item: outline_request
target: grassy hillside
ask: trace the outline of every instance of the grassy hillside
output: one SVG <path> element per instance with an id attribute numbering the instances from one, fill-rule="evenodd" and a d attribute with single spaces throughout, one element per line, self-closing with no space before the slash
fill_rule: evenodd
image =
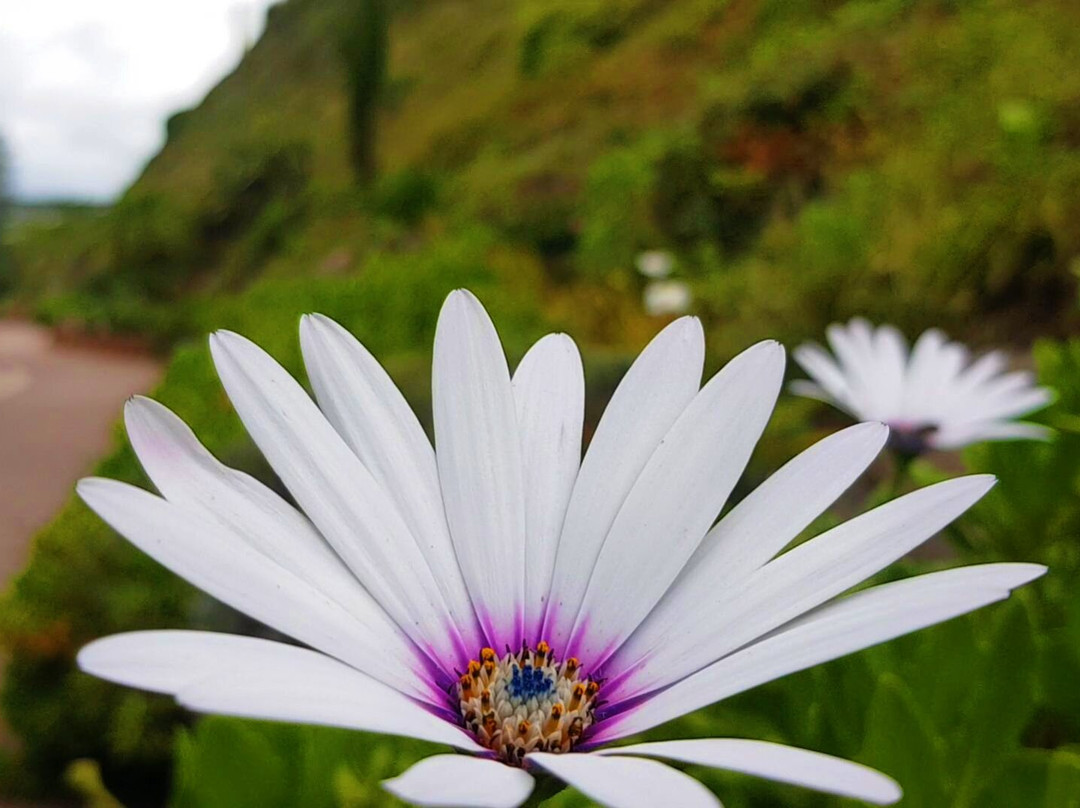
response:
<path id="1" fill-rule="evenodd" d="M 629 267 L 637 249 L 672 248 L 711 322 L 735 323 L 740 342 L 783 326 L 793 337 L 815 332 L 829 319 L 861 311 L 920 327 L 930 320 L 983 339 L 1000 332 L 1023 340 L 1036 322 L 1058 332 L 1072 327 L 1080 204 L 1080 79 L 1071 62 L 1080 45 L 1080 8 L 1067 0 L 1029 2 L 693 0 L 416 0 L 398 5 L 391 32 L 390 78 L 379 113 L 379 180 L 371 191 L 357 191 L 348 162 L 338 31 L 348 2 L 293 0 L 271 9 L 265 37 L 200 106 L 170 118 L 168 143 L 106 218 L 22 233 L 18 299 L 54 319 L 83 319 L 92 327 L 152 332 L 170 338 L 193 330 L 173 300 L 241 290 L 260 278 L 356 274 L 378 252 L 421 254 L 447 235 L 480 227 L 541 264 L 553 293 L 592 286 L 636 296 Z M 616 340 L 623 330 L 603 327 L 611 312 L 592 310 L 593 295 L 574 293 L 575 324 L 597 339 Z"/>
<path id="2" fill-rule="evenodd" d="M 566 329 L 583 345 L 593 420 L 628 359 L 661 324 L 644 312 L 633 258 L 641 249 L 669 249 L 706 327 L 713 367 L 758 338 L 817 339 L 826 323 L 858 313 L 897 323 L 909 333 L 936 324 L 979 347 L 1076 333 L 1080 237 L 1080 4 L 1065 0 L 398 0 L 391 28 L 390 78 L 378 112 L 378 179 L 360 190 L 349 167 L 339 37 L 351 0 L 290 0 L 272 9 L 263 39 L 200 106 L 170 118 L 168 143 L 113 208 L 27 223 L 12 234 L 18 269 L 9 303 L 53 322 L 104 332 L 139 334 L 174 353 L 158 397 L 182 415 L 222 460 L 276 483 L 237 423 L 211 369 L 203 335 L 222 326 L 248 334 L 299 374 L 298 315 L 322 310 L 355 331 L 387 365 L 425 419 L 433 319 L 447 290 L 474 287 L 491 310 L 514 360 L 545 330 Z M 1080 708 L 1073 683 L 1080 674 L 1080 613 L 1073 604 L 1080 566 L 1075 543 L 1080 485 L 1080 344 L 1045 343 L 1037 352 L 1043 379 L 1064 392 L 1050 419 L 1063 433 L 1054 446 L 993 447 L 966 457 L 969 469 L 999 473 L 1001 493 L 951 538 L 971 560 L 1041 559 L 1064 571 L 1045 590 L 990 621 L 978 618 L 771 686 L 680 722 L 679 732 L 751 734 L 845 754 L 907 776 L 926 805 L 1056 805 L 1080 778 Z M 131 628 L 191 626 L 259 631 L 134 551 L 76 501 L 37 537 L 31 564 L 0 604 L 0 640 L 11 654 L 0 702 L 26 749 L 0 770 L 0 789 L 42 792 L 76 758 L 93 757 L 129 806 L 161 804 L 180 714 L 168 704 L 76 673 L 73 654 L 90 638 Z M 398 771 L 416 748 L 389 740 L 372 745 L 359 776 L 354 737 L 209 722 L 179 733 L 176 805 L 210 805 L 207 784 L 231 782 L 234 758 L 279 774 L 300 794 L 317 778 L 324 793 L 303 805 L 385 805 L 371 779 Z M 785 398 L 748 475 L 755 482 L 819 433 L 815 406 Z M 120 435 L 98 473 L 148 484 Z M 777 805 L 775 792 L 717 777 L 727 805 Z M 1017 673 L 971 687 L 971 671 L 998 668 Z M 298 804 L 284 785 L 251 805 Z M 819 806 L 825 802 L 787 789 L 782 805 Z M 928 770 L 917 750 L 939 750 L 942 770 Z"/>

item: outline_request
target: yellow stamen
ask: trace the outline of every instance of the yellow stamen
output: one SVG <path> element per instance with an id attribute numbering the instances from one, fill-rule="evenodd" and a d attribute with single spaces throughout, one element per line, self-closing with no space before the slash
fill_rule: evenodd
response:
<path id="1" fill-rule="evenodd" d="M 477 658 L 470 661 L 466 672 L 460 676 L 452 692 L 458 697 L 463 726 L 504 762 L 513 765 L 523 765 L 526 756 L 533 751 L 570 752 L 592 723 L 599 684 L 582 675 L 580 661 L 572 657 L 560 663 L 547 642 L 539 642 L 534 648 L 524 643 L 519 651 L 509 651 L 499 659 L 492 648 L 483 648 Z"/>

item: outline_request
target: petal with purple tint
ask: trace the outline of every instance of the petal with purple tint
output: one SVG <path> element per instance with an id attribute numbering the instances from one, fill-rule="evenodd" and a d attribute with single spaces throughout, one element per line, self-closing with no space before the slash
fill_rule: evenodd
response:
<path id="1" fill-rule="evenodd" d="M 539 634 L 554 571 L 555 558 L 569 500 L 580 465 L 585 392 L 581 358 L 574 341 L 565 335 L 555 334 L 543 338 L 528 351 L 515 371 L 512 381 L 523 455 L 527 528 L 525 596 L 526 640 L 533 644 L 542 639 Z"/>
<path id="2" fill-rule="evenodd" d="M 198 631 L 145 631 L 116 635 L 95 641 L 81 650 L 77 661 L 83 670 L 114 682 L 175 696 L 178 702 L 192 710 L 252 718 L 321 725 L 406 736 L 448 745 L 467 751 L 482 750 L 462 729 L 426 710 L 397 691 L 321 653 L 268 640 Z"/>
<path id="3" fill-rule="evenodd" d="M 697 318 L 683 317 L 668 326 L 650 342 L 622 379 L 606 408 L 584 458 L 573 489 L 557 551 L 556 562 L 543 635 L 556 649 L 565 650 L 592 572 L 610 528 L 636 480 L 668 430 L 698 392 L 704 359 L 704 333 Z"/>
<path id="4" fill-rule="evenodd" d="M 493 324 L 478 300 L 470 293 L 458 289 L 447 298 L 438 321 L 434 347 L 433 398 L 437 465 L 446 513 L 458 561 L 480 621 L 490 644 L 496 648 L 520 646 L 523 632 L 526 520 L 522 455 L 513 394 L 507 362 Z"/>

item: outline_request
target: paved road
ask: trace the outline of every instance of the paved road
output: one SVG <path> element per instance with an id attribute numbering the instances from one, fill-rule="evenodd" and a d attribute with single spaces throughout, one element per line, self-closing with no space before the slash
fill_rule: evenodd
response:
<path id="1" fill-rule="evenodd" d="M 0 320 L 0 586 L 4 586 L 26 561 L 29 542 L 34 532 L 46 523 L 71 494 L 73 485 L 109 447 L 114 424 L 120 416 L 124 400 L 134 393 L 151 390 L 161 373 L 157 361 L 136 355 L 55 344 L 49 331 L 28 323 Z"/>
<path id="2" fill-rule="evenodd" d="M 121 414 L 123 402 L 133 393 L 150 391 L 161 374 L 158 362 L 141 356 L 57 344 L 47 330 L 25 322 L 0 320 L 0 587 L 5 587 L 27 560 L 31 536 L 46 524 L 70 496 L 75 482 L 109 449 L 113 426 Z M 60 808 L 56 804 L 34 805 L 0 800 L 0 808 Z M 7 746 L 15 742 L 0 724 L 0 744 Z"/>

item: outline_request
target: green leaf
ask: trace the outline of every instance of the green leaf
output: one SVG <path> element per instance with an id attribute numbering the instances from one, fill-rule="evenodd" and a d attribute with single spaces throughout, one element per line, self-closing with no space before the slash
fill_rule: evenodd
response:
<path id="1" fill-rule="evenodd" d="M 1018 596 L 1001 606 L 989 642 L 981 651 L 981 660 L 976 669 L 970 671 L 971 683 L 970 693 L 964 712 L 964 732 L 962 767 L 957 790 L 954 796 L 954 807 L 979 805 L 979 795 L 1003 756 L 1019 748 L 1022 731 L 1031 719 L 1035 703 L 1035 676 L 1037 669 L 1037 649 L 1030 620 L 1022 599 Z"/>
<path id="2" fill-rule="evenodd" d="M 1052 754 L 1048 769 L 1046 794 L 1043 803 L 1044 808 L 1080 808 L 1080 753 L 1060 749 Z"/>
<path id="3" fill-rule="evenodd" d="M 232 719 L 210 717 L 201 721 L 194 731 L 182 731 L 177 742 L 177 761 L 173 808 L 284 808 L 290 803 L 285 761 L 277 752 L 274 746 L 256 726 Z"/>
<path id="4" fill-rule="evenodd" d="M 903 787 L 905 795 L 901 804 L 909 806 L 937 806 L 947 804 L 943 758 L 943 743 L 935 731 L 934 726 L 903 682 L 893 674 L 885 674 L 880 679 L 867 715 L 865 740 L 858 760 L 895 778 Z"/>

